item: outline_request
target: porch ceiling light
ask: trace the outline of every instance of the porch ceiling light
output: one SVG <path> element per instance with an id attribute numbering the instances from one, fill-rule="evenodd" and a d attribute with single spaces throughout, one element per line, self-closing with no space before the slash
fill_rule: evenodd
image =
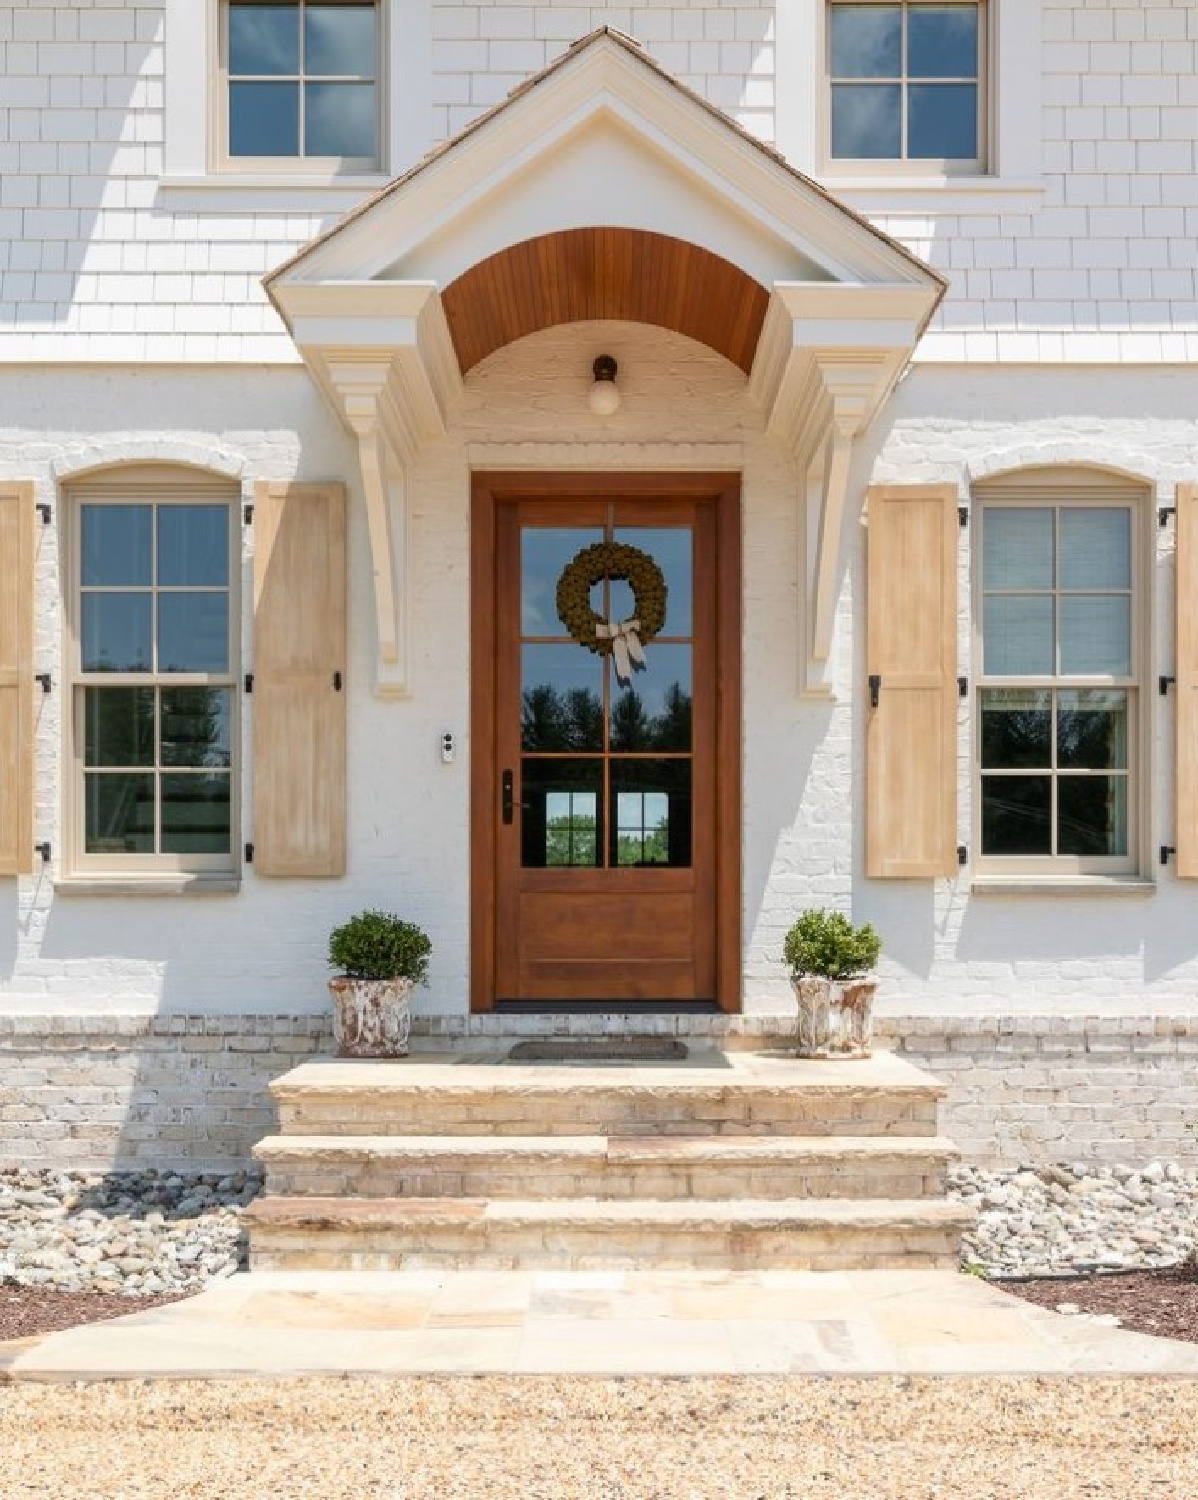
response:
<path id="1" fill-rule="evenodd" d="M 595 359 L 593 366 L 594 382 L 589 393 L 588 402 L 591 412 L 597 416 L 608 417 L 614 414 L 620 406 L 621 398 L 619 390 L 616 384 L 617 362 L 611 355 L 601 355 Z"/>

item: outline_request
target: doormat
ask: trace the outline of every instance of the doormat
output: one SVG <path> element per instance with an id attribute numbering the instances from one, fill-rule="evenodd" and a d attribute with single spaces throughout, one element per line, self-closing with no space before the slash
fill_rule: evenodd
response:
<path id="1" fill-rule="evenodd" d="M 686 1045 L 677 1038 L 661 1037 L 614 1037 L 610 1038 L 573 1038 L 528 1040 L 517 1043 L 509 1050 L 509 1060 L 515 1062 L 565 1062 L 576 1063 L 631 1062 L 665 1062 L 683 1060 L 689 1055 Z"/>

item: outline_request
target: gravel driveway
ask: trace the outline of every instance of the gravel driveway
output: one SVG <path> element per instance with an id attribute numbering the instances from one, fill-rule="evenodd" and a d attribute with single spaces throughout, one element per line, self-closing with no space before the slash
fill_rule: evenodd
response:
<path id="1" fill-rule="evenodd" d="M 419 1380 L 65 1387 L 0 1386 L 0 1493 L 8 1500 L 47 1496 L 60 1500 L 479 1500 L 945 1500 L 1070 1500 L 1074 1497 L 1179 1500 L 1198 1493 L 1198 1382 L 1176 1380 L 770 1379 L 639 1380 L 428 1378 Z"/>

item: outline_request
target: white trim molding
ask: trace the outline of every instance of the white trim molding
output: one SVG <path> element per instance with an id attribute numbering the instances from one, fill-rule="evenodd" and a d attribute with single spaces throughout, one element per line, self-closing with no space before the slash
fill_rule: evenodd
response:
<path id="1" fill-rule="evenodd" d="M 460 391 L 461 379 L 437 287 L 431 283 L 369 282 L 361 284 L 291 285 L 277 289 L 277 301 L 303 359 L 329 403 L 357 442 L 373 571 L 377 654 L 375 692 L 385 696 L 407 696 L 411 690 L 409 517 L 413 466 L 424 443 L 446 432 L 449 407 Z"/>
<path id="2" fill-rule="evenodd" d="M 749 386 L 766 414 L 767 430 L 793 454 L 801 477 L 799 496 L 802 594 L 800 603 L 799 688 L 800 696 L 828 698 L 833 694 L 833 635 L 849 475 L 854 440 L 866 431 L 903 371 L 939 298 L 924 289 L 775 283 Z"/>

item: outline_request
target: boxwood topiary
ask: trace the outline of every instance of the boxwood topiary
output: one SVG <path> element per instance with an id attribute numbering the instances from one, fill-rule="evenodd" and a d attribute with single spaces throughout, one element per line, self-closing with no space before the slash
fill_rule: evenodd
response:
<path id="1" fill-rule="evenodd" d="M 430 939 L 419 926 L 379 910 L 368 910 L 354 916 L 332 931 L 329 939 L 328 958 L 329 964 L 351 978 L 370 979 L 407 978 L 418 984 L 426 983 L 432 946 Z"/>
<path id="2" fill-rule="evenodd" d="M 856 928 L 844 914 L 820 909 L 808 909 L 799 916 L 787 933 L 784 945 L 784 958 L 794 976 L 812 975 L 837 980 L 859 977 L 875 966 L 881 952 L 881 939 L 869 923 Z"/>

